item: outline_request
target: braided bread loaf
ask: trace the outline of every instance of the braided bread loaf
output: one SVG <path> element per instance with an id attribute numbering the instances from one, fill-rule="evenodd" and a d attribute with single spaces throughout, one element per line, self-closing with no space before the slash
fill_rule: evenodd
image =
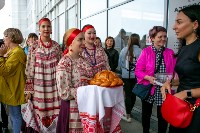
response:
<path id="1" fill-rule="evenodd" d="M 90 80 L 90 85 L 96 85 L 104 87 L 112 87 L 119 86 L 123 85 L 123 81 L 113 72 L 108 70 L 104 70 L 102 71 L 97 73 L 94 78 Z"/>

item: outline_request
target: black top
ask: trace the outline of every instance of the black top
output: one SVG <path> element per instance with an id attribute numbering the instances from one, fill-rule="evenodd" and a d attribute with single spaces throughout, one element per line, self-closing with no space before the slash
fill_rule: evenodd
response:
<path id="1" fill-rule="evenodd" d="M 109 65 L 111 69 L 111 71 L 115 72 L 117 67 L 118 67 L 118 63 L 119 55 L 118 51 L 113 48 L 109 48 L 111 49 L 105 49 L 105 51 L 108 57 L 109 63 Z"/>
<path id="2" fill-rule="evenodd" d="M 178 56 L 177 61 L 175 68 L 175 71 L 178 73 L 179 79 L 180 84 L 178 88 L 178 92 L 185 90 L 192 89 L 200 87 L 200 63 L 198 59 L 198 56 L 200 48 L 200 39 L 195 40 L 192 44 L 184 46 L 181 50 Z"/>

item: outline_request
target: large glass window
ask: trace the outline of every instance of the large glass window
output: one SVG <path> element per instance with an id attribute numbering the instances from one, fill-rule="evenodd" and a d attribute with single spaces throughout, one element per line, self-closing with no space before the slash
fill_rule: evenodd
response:
<path id="1" fill-rule="evenodd" d="M 55 3 L 55 0 L 52 0 L 52 4 L 54 7 Z"/>
<path id="2" fill-rule="evenodd" d="M 90 24 L 94 26 L 96 30 L 96 35 L 101 38 L 101 39 L 103 43 L 107 36 L 107 29 L 106 24 L 107 26 L 106 19 L 106 12 L 103 12 L 103 13 L 96 15 L 95 16 L 81 21 L 81 29 L 84 25 L 89 24 Z"/>
<path id="3" fill-rule="evenodd" d="M 58 43 L 61 44 L 62 44 L 63 38 L 63 36 L 65 32 L 65 16 L 63 13 L 60 17 L 59 15 L 59 29 L 58 33 L 59 33 Z"/>
<path id="4" fill-rule="evenodd" d="M 56 18 L 55 17 L 55 11 L 54 9 L 51 13 L 52 15 L 52 19 Z"/>
<path id="5" fill-rule="evenodd" d="M 65 10 L 65 1 L 63 1 L 59 4 L 58 8 L 59 12 L 58 14 L 60 14 L 64 12 Z"/>
<path id="6" fill-rule="evenodd" d="M 68 0 L 68 6 L 74 5 L 76 1 L 74 0 Z"/>
<path id="7" fill-rule="evenodd" d="M 56 26 L 55 23 L 55 19 L 51 22 L 52 26 L 52 34 L 51 38 L 54 40 L 56 40 L 56 35 L 55 37 L 56 32 L 55 27 Z"/>
<path id="8" fill-rule="evenodd" d="M 81 0 L 81 18 L 83 18 L 90 15 L 102 10 L 106 8 L 107 2 L 107 0 Z"/>
<path id="9" fill-rule="evenodd" d="M 127 1 L 125 0 L 109 0 L 109 7 L 113 6 L 122 2 Z"/>
<path id="10" fill-rule="evenodd" d="M 133 1 L 124 5 L 118 7 L 113 9 L 108 12 L 108 35 L 115 37 L 117 36 L 121 28 L 122 29 L 123 28 L 126 32 L 127 34 L 125 35 L 129 36 L 132 33 L 136 33 L 140 35 L 140 39 L 141 38 L 146 34 L 148 34 L 149 31 L 153 26 L 158 25 L 163 26 L 164 16 L 164 0 L 149 0 L 151 1 L 143 0 L 139 0 L 137 1 Z M 120 50 L 118 45 L 116 43 L 116 49 Z"/>
<path id="11" fill-rule="evenodd" d="M 77 27 L 76 16 L 76 8 L 74 7 L 72 8 L 68 11 L 68 28 L 72 28 Z"/>

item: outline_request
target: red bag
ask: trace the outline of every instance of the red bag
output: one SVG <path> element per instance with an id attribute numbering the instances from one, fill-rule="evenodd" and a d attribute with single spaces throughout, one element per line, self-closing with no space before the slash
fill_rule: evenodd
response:
<path id="1" fill-rule="evenodd" d="M 162 115 L 165 120 L 173 126 L 176 127 L 180 128 L 184 128 L 188 126 L 189 126 L 190 123 L 192 119 L 193 113 L 193 112 L 200 104 L 200 98 L 197 99 L 195 104 L 193 105 L 187 101 L 182 100 L 170 94 L 166 94 L 166 98 L 162 105 L 161 110 Z"/>

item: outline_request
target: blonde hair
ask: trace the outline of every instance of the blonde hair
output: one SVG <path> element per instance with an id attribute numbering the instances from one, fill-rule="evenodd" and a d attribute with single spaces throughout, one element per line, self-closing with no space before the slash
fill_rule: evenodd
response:
<path id="1" fill-rule="evenodd" d="M 72 32 L 78 28 L 72 28 L 67 31 L 65 33 L 63 37 L 63 46 L 64 44 L 66 48 L 67 47 L 71 44 L 67 44 L 67 41 Z"/>
<path id="2" fill-rule="evenodd" d="M 6 36 L 10 38 L 11 42 L 18 44 L 21 44 L 22 43 L 24 39 L 23 40 L 23 36 L 20 30 L 16 28 L 9 28 L 4 31 L 4 36 Z"/>

